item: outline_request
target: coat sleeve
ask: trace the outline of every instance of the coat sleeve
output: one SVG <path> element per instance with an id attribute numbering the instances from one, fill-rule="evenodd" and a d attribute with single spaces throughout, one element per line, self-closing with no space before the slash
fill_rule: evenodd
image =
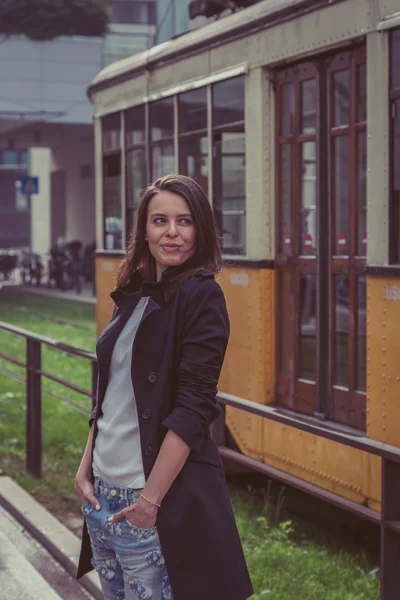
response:
<path id="1" fill-rule="evenodd" d="M 218 283 L 213 279 L 206 279 L 197 285 L 189 298 L 184 323 L 180 350 L 175 408 L 162 423 L 180 437 L 196 452 L 200 452 L 204 440 L 208 435 L 210 425 L 222 412 L 216 401 L 217 385 L 229 337 L 229 320 L 224 295 Z"/>

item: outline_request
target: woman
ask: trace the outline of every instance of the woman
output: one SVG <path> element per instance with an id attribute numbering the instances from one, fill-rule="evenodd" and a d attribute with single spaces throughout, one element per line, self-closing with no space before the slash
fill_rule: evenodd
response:
<path id="1" fill-rule="evenodd" d="M 221 269 L 221 258 L 211 206 L 200 186 L 191 179 L 177 174 L 159 179 L 145 190 L 137 212 L 135 227 L 118 274 L 116 290 L 111 294 L 115 307 L 111 321 L 98 340 L 99 379 L 97 405 L 92 417 L 89 438 L 76 478 L 76 491 L 83 504 L 85 520 L 78 578 L 91 569 L 90 558 L 99 574 L 105 600 L 247 600 L 253 592 L 229 500 L 218 450 L 210 437 L 209 425 L 222 412 L 216 402 L 217 384 L 229 336 L 229 322 L 223 293 L 213 276 Z"/>

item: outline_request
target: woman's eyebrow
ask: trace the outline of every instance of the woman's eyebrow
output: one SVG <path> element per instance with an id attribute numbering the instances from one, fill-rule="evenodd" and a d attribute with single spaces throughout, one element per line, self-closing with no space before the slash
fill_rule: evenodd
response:
<path id="1" fill-rule="evenodd" d="M 161 213 L 152 213 L 151 217 L 161 217 L 168 218 L 168 215 Z M 177 215 L 177 218 L 187 217 L 191 217 L 191 214 L 189 213 L 185 213 Z"/>

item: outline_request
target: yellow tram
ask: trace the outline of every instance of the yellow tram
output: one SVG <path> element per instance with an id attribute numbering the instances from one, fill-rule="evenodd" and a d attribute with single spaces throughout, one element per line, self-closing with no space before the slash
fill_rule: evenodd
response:
<path id="1" fill-rule="evenodd" d="M 112 309 L 109 297 L 142 189 L 158 176 L 177 171 L 195 178 L 209 194 L 222 235 L 225 266 L 220 281 L 226 295 L 231 321 L 231 336 L 219 390 L 262 404 L 303 420 L 400 446 L 400 0 L 265 0 L 239 12 L 103 69 L 88 90 L 94 106 L 98 254 L 96 259 L 98 330 L 104 328 Z M 358 505 L 380 510 L 380 459 L 353 448 L 227 406 L 226 423 L 241 453 Z"/>

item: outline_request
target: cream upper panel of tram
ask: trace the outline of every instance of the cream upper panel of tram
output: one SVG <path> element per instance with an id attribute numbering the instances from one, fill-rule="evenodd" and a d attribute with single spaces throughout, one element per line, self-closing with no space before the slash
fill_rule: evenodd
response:
<path id="1" fill-rule="evenodd" d="M 236 77 L 248 72 L 248 64 L 243 62 L 231 67 L 225 68 L 218 72 L 209 74 L 208 57 L 205 53 L 196 57 L 181 60 L 175 65 L 158 69 L 148 74 L 138 76 L 133 79 L 105 89 L 95 94 L 95 116 L 100 117 L 119 110 L 124 110 L 133 106 L 157 100 L 168 96 L 172 96 L 219 81 Z M 193 78 L 194 71 L 198 77 Z"/>
<path id="2" fill-rule="evenodd" d="M 131 72 L 145 68 L 148 64 L 167 60 L 176 54 L 185 53 L 199 47 L 209 48 L 218 39 L 219 35 L 231 35 L 232 40 L 240 34 L 244 28 L 250 29 L 260 24 L 264 31 L 270 28 L 267 21 L 276 22 L 281 15 L 286 14 L 285 18 L 286 22 L 292 20 L 298 23 L 303 5 L 310 4 L 304 0 L 265 0 L 252 6 L 202 27 L 177 38 L 155 46 L 148 50 L 112 64 L 101 71 L 92 82 L 92 87 L 101 84 L 106 84 L 114 79 Z M 332 39 L 337 35 L 341 36 L 341 32 L 336 30 L 341 24 L 351 37 L 354 32 L 363 33 L 370 29 L 379 28 L 382 21 L 386 22 L 398 14 L 400 10 L 399 0 L 326 0 L 326 5 L 320 6 L 314 9 L 308 6 L 306 16 L 313 14 L 320 15 L 317 19 L 318 23 L 328 32 L 328 38 Z M 348 18 L 344 21 L 336 20 L 332 21 L 330 16 L 336 17 L 336 11 L 327 15 L 326 11 L 341 5 L 345 5 L 345 11 Z M 318 30 L 311 29 L 306 32 L 311 46 L 315 43 L 314 36 L 319 38 Z M 288 38 L 279 46 L 283 52 Z M 287 11 L 292 10 L 292 15 Z M 357 22 L 354 27 L 353 21 Z"/>
<path id="3" fill-rule="evenodd" d="M 215 21 L 203 27 L 194 30 L 184 35 L 153 47 L 146 51 L 139 53 L 108 66 L 100 72 L 92 82 L 92 86 L 108 82 L 118 77 L 146 67 L 147 64 L 168 59 L 175 53 L 185 53 L 192 47 L 204 46 L 205 49 L 222 34 L 231 33 L 233 37 L 237 31 L 245 26 L 249 27 L 269 17 L 273 17 L 278 13 L 299 7 L 306 3 L 306 0 L 264 0 L 246 9 Z"/>
<path id="4" fill-rule="evenodd" d="M 120 62 L 102 72 L 94 82 L 94 86 L 101 82 L 105 87 L 91 90 L 95 108 L 95 116 L 101 116 L 142 103 L 153 93 L 162 93 L 171 88 L 171 94 L 177 85 L 189 82 L 199 82 L 216 73 L 233 68 L 245 63 L 250 69 L 262 66 L 274 66 L 288 60 L 298 59 L 330 49 L 339 48 L 377 29 L 384 16 L 379 4 L 374 0 L 340 0 L 324 7 L 272 26 L 266 26 L 261 30 L 230 41 L 210 46 L 194 55 L 190 55 L 192 45 L 198 40 L 192 37 L 196 32 L 192 32 L 154 49 L 152 69 L 139 74 L 140 68 L 145 69 L 147 52 Z M 158 56 L 161 62 L 176 52 L 182 53 L 169 63 L 157 66 L 155 60 Z M 392 15 L 393 7 L 388 6 L 400 0 L 387 0 L 386 15 Z M 118 82 L 117 77 L 132 70 L 132 78 Z M 205 30 L 216 27 L 214 23 L 203 28 Z M 269 2 L 262 2 L 259 6 L 270 6 Z M 232 17 L 246 14 L 247 9 Z M 202 34 L 205 40 L 211 34 Z"/>

